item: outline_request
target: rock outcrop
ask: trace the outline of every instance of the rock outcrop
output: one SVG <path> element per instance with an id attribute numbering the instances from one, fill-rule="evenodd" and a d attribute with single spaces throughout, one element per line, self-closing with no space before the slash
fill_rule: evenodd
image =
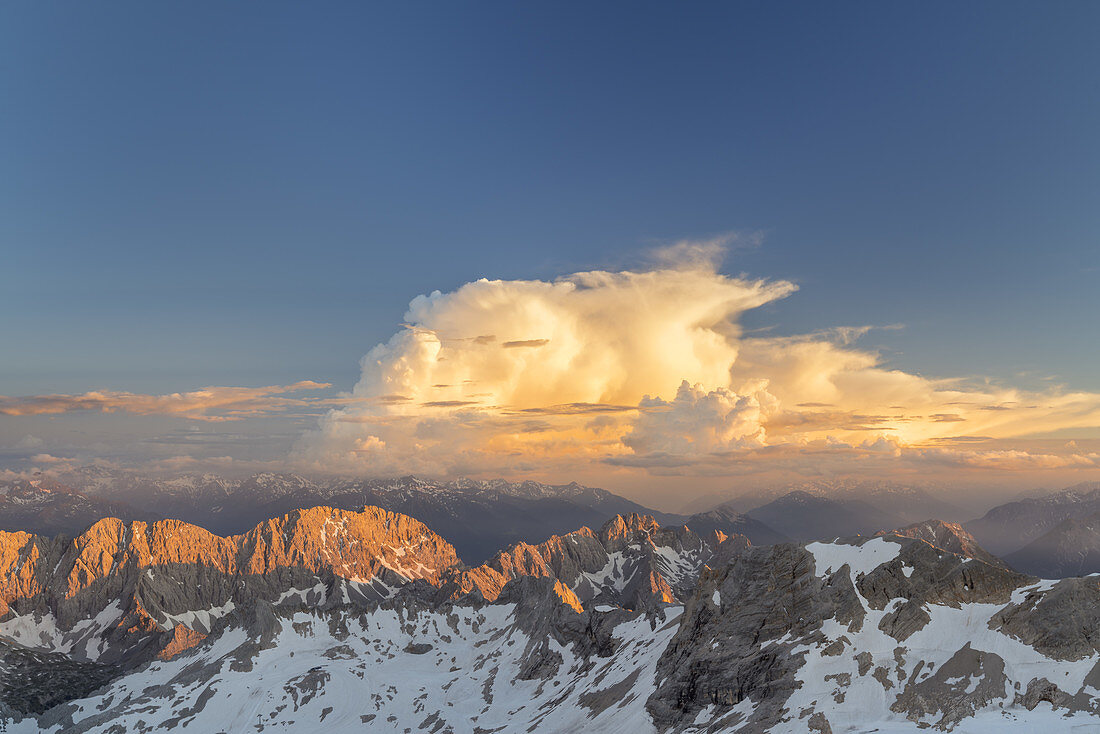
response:
<path id="1" fill-rule="evenodd" d="M 726 567 L 705 571 L 658 666 L 658 685 L 646 706 L 660 730 L 677 731 L 704 716 L 708 729 L 759 732 L 790 729 L 793 721 L 817 722 L 809 730 L 833 731 L 837 721 L 874 723 L 900 713 L 920 727 L 950 731 L 979 716 L 1003 716 L 1014 722 L 1046 701 L 1056 709 L 1055 717 L 1083 717 L 1094 724 L 1100 705 L 1094 684 L 1100 681 L 1100 652 L 1094 639 L 1100 605 L 1100 580 L 1089 578 L 1046 582 L 933 545 L 918 531 L 915 538 L 892 534 L 833 542 L 742 549 Z M 1046 669 L 1049 677 L 1035 677 L 1035 671 Z M 885 708 L 873 709 L 879 699 Z"/>

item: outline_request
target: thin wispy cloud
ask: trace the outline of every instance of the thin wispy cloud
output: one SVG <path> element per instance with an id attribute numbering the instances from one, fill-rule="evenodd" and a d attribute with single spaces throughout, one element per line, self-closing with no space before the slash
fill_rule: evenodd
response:
<path id="1" fill-rule="evenodd" d="M 237 420 L 309 405 L 311 399 L 302 397 L 287 397 L 288 394 L 327 389 L 331 384 L 306 380 L 283 386 L 245 387 L 208 387 L 189 392 L 154 395 L 117 391 L 94 391 L 73 395 L 57 394 L 16 397 L 0 396 L 0 415 L 17 416 L 53 415 L 77 412 L 122 412 L 140 415 L 168 415 L 206 421 L 220 421 Z"/>

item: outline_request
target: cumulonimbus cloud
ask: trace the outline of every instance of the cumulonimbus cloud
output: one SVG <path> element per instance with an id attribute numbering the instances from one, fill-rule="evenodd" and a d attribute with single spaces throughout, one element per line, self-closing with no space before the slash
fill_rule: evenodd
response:
<path id="1" fill-rule="evenodd" d="M 110 412 L 125 412 L 141 415 L 174 415 L 198 420 L 215 421 L 233 420 L 310 404 L 307 399 L 287 397 L 286 394 L 328 388 L 331 384 L 311 381 L 302 381 L 287 385 L 250 388 L 244 387 L 209 387 L 189 392 L 153 395 L 114 391 L 96 391 L 73 395 L 56 394 L 19 397 L 0 396 L 0 415 L 18 416 L 49 415 L 85 411 Z"/>
<path id="2" fill-rule="evenodd" d="M 1061 457 L 982 448 L 951 437 L 982 436 L 992 440 L 1100 424 L 1100 394 L 1059 390 L 1031 392 L 994 384 L 929 378 L 885 366 L 877 353 L 854 346 L 865 326 L 789 337 L 748 336 L 739 326 L 741 314 L 796 292 L 793 283 L 726 276 L 713 267 L 715 243 L 674 247 L 653 269 L 633 271 L 586 271 L 549 281 L 478 280 L 449 293 L 434 292 L 411 301 L 404 328 L 361 360 L 362 375 L 345 405 L 331 410 L 299 444 L 296 458 L 310 465 L 340 471 L 451 473 L 512 473 L 525 470 L 566 471 L 595 464 L 656 472 L 739 474 L 778 466 L 819 471 L 822 465 L 881 467 L 903 464 L 972 467 L 1100 466 L 1100 457 L 1080 453 Z"/>

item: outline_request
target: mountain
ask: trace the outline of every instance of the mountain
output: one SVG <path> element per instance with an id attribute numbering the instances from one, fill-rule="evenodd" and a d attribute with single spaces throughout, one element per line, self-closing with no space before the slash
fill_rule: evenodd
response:
<path id="1" fill-rule="evenodd" d="M 940 518 L 946 521 L 961 521 L 973 515 L 953 502 L 950 502 L 923 488 L 889 483 L 877 483 L 868 491 L 861 493 L 858 488 L 848 495 L 839 496 L 863 500 L 883 511 L 899 516 L 906 522 L 915 523 L 930 517 Z"/>
<path id="2" fill-rule="evenodd" d="M 935 517 L 950 521 L 962 520 L 969 515 L 964 509 L 944 499 L 937 493 L 923 487 L 889 481 L 839 480 L 806 481 L 773 488 L 741 491 L 736 496 L 722 495 L 713 495 L 695 500 L 687 505 L 696 512 L 704 506 L 711 507 L 721 506 L 740 513 L 748 513 L 793 492 L 798 492 L 837 501 L 859 501 L 869 504 L 885 514 L 898 517 L 903 523 L 915 523 L 929 517 Z"/>
<path id="3" fill-rule="evenodd" d="M 554 536 L 539 545 L 518 544 L 500 553 L 481 567 L 461 571 L 448 578 L 442 586 L 445 596 L 453 599 L 473 592 L 486 601 L 495 601 L 512 580 L 525 576 L 552 579 L 569 590 L 580 604 L 612 605 L 632 609 L 657 609 L 662 604 L 681 602 L 692 593 L 699 574 L 722 544 L 748 543 L 742 538 L 731 540 L 720 534 L 699 535 L 685 526 L 661 528 L 651 516 L 632 515 L 612 518 L 597 533 L 585 528 L 563 536 Z"/>
<path id="4" fill-rule="evenodd" d="M 75 538 L 37 536 L 22 532 L 0 534 L 0 633 L 16 643 L 48 642 L 50 649 L 72 654 L 77 661 L 132 665 L 179 652 L 209 634 L 219 619 L 240 608 L 297 601 L 325 609 L 336 604 L 377 602 L 418 581 L 427 585 L 419 590 L 435 603 L 462 596 L 495 602 L 508 582 L 520 577 L 546 578 L 563 584 L 581 601 L 651 608 L 655 599 L 668 604 L 690 594 L 699 573 L 726 536 L 702 537 L 684 526 L 661 528 L 651 516 L 616 516 L 595 533 L 586 528 L 533 545 L 516 544 L 477 568 L 461 564 L 452 545 L 414 518 L 369 506 L 358 513 L 331 508 L 310 508 L 265 521 L 242 535 L 223 537 L 174 519 L 150 523 L 103 519 Z"/>
<path id="5" fill-rule="evenodd" d="M 162 516 L 151 509 L 141 510 L 122 502 L 106 500 L 84 494 L 69 486 L 48 478 L 36 477 L 0 480 L 0 530 L 23 530 L 44 535 L 65 534 L 72 535 L 82 531 L 94 522 L 105 517 L 117 517 L 127 519 L 156 519 Z"/>
<path id="6" fill-rule="evenodd" d="M 369 505 L 414 516 L 453 543 L 460 556 L 468 563 L 480 563 L 504 547 L 521 541 L 534 542 L 584 526 L 597 527 L 618 514 L 651 514 L 664 523 L 680 521 L 680 517 L 656 512 L 605 490 L 572 483 L 564 485 L 467 479 L 445 482 L 408 477 L 375 480 L 341 477 L 312 479 L 293 474 L 263 473 L 244 478 L 229 478 L 211 474 L 189 474 L 163 479 L 97 470 L 84 474 L 88 493 L 96 492 L 99 497 L 195 524 L 219 534 L 242 533 L 260 521 L 298 509 L 320 506 L 354 509 Z"/>
<path id="7" fill-rule="evenodd" d="M 216 620 L 237 608 L 254 606 L 256 602 L 301 597 L 319 604 L 332 599 L 380 600 L 415 578 L 439 583 L 442 573 L 459 563 L 453 547 L 415 519 L 371 507 L 357 513 L 327 508 L 311 508 L 263 522 L 245 534 L 224 538 L 179 521 L 127 522 L 111 518 L 100 520 L 76 538 L 36 536 L 24 532 L 0 533 L 0 633 L 18 644 L 47 645 L 51 650 L 70 654 L 78 661 L 133 665 L 195 644 L 211 631 Z"/>
<path id="8" fill-rule="evenodd" d="M 986 548 L 997 555 L 1006 556 L 1032 542 L 1069 518 L 1088 516 L 1100 511 L 1100 483 L 1092 482 L 1078 485 L 1039 497 L 1029 497 L 1000 505 L 991 509 L 981 518 L 965 523 L 965 527 Z"/>
<path id="9" fill-rule="evenodd" d="M 1044 578 L 1059 578 L 1092 574 L 1100 572 L 1100 511 L 1087 515 L 1069 517 L 1020 549 L 1007 555 L 1005 560 L 1017 569 Z"/>
<path id="10" fill-rule="evenodd" d="M 534 545 L 516 544 L 475 569 L 460 564 L 448 543 L 414 519 L 372 507 L 357 513 L 318 507 L 266 521 L 242 535 L 223 538 L 173 520 L 150 524 L 106 520 L 70 542 L 11 532 L 0 537 L 1 597 L 9 609 L 0 619 L 0 710 L 9 732 L 265 732 L 359 731 L 500 732 L 560 731 L 639 732 L 1042 731 L 1095 730 L 1100 722 L 1100 586 L 1086 578 L 1045 582 L 953 552 L 924 540 L 963 537 L 946 526 L 831 542 L 754 546 L 744 538 L 702 537 L 687 527 L 663 528 L 650 516 L 617 516 L 596 531 L 581 529 Z"/>
<path id="11" fill-rule="evenodd" d="M 980 546 L 972 535 L 957 523 L 948 523 L 937 520 L 928 520 L 890 531 L 881 531 L 876 535 L 895 535 L 919 539 L 937 547 L 967 558 L 971 558 L 993 566 L 1008 569 L 1009 565 Z"/>
<path id="12" fill-rule="evenodd" d="M 0 681 L 0 709 L 36 715 L 67 699 L 86 695 L 107 681 L 159 660 L 171 660 L 217 634 L 227 619 L 250 618 L 248 634 L 261 634 L 274 609 L 304 607 L 318 612 L 347 607 L 364 608 L 394 597 L 435 607 L 459 598 L 474 606 L 509 598 L 527 588 L 583 612 L 582 604 L 662 613 L 660 607 L 690 597 L 697 577 L 717 548 L 747 547 L 745 538 L 701 537 L 685 526 L 661 528 L 651 516 L 617 516 L 594 532 L 586 528 L 533 545 L 519 544 L 497 554 L 491 561 L 473 569 L 460 563 L 452 546 L 412 517 L 369 507 L 357 513 L 325 507 L 299 510 L 265 522 L 238 536 L 221 537 L 174 519 L 149 523 L 103 519 L 75 539 L 42 537 L 21 532 L 0 534 Z"/>
<path id="13" fill-rule="evenodd" d="M 719 532 L 728 536 L 740 535 L 745 537 L 754 545 L 766 545 L 789 541 L 790 538 L 774 530 L 755 518 L 736 512 L 726 507 L 719 507 L 712 510 L 695 514 L 688 518 L 684 524 L 697 533 L 704 534 Z"/>
<path id="14" fill-rule="evenodd" d="M 692 722 L 709 731 L 790 732 L 958 730 L 966 732 L 1094 729 L 1100 721 L 1100 696 L 1092 689 L 1100 680 L 1100 653 L 1093 633 L 1100 611 L 1090 606 L 1100 599 L 1098 586 L 1079 579 L 1037 583 L 1035 579 L 944 551 L 918 539 L 881 536 L 848 541 L 749 548 L 726 566 L 704 574 L 656 668 L 656 686 L 646 703 L 659 731 Z"/>
<path id="15" fill-rule="evenodd" d="M 800 540 L 827 539 L 870 533 L 905 524 L 902 517 L 888 513 L 862 500 L 836 500 L 799 490 L 787 494 L 767 504 L 749 511 L 748 516 L 789 537 Z"/>

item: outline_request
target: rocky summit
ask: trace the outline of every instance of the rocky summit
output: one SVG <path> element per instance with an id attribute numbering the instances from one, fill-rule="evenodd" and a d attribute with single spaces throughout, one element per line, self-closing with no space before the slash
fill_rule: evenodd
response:
<path id="1" fill-rule="evenodd" d="M 369 506 L 359 511 L 316 507 L 262 522 L 244 534 L 222 537 L 183 522 L 102 520 L 75 538 L 0 533 L 0 716 L 12 732 L 277 732 L 350 731 L 507 732 L 749 732 L 1095 731 L 1100 724 L 1100 578 L 1043 580 L 1016 572 L 988 554 L 959 526 L 929 521 L 891 532 L 825 542 L 754 545 L 746 536 L 660 525 L 652 516 L 634 513 L 533 544 L 515 543 L 476 567 L 464 565 L 449 542 L 412 517 Z"/>

